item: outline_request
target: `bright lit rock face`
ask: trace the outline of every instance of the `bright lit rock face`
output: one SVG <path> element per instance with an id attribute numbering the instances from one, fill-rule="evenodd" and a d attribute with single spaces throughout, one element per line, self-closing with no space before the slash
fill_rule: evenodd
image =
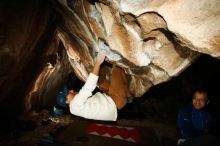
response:
<path id="1" fill-rule="evenodd" d="M 134 1 L 126 0 L 120 0 L 120 7 L 121 11 L 125 13 L 129 13 L 137 17 L 149 12 L 155 12 L 159 14 L 166 22 L 168 30 L 174 33 L 179 41 L 179 43 L 200 52 L 209 54 L 215 57 L 220 57 L 220 43 L 219 39 L 220 33 L 220 1 L 216 0 L 155 0 L 138 0 Z"/>
<path id="2" fill-rule="evenodd" d="M 169 29 L 171 23 L 173 27 L 180 24 L 175 22 L 177 16 L 171 20 L 173 14 L 170 16 L 168 12 L 159 14 L 159 10 L 168 5 L 166 1 L 149 1 L 145 0 L 129 1 L 118 0 L 96 2 L 92 4 L 87 1 L 79 0 L 75 1 L 71 0 L 58 0 L 61 5 L 60 9 L 56 6 L 63 19 L 59 24 L 58 36 L 66 48 L 69 59 L 78 77 L 85 81 L 94 63 L 96 52 L 103 48 L 108 51 L 106 61 L 122 67 L 129 77 L 130 89 L 132 96 L 137 97 L 142 95 L 151 87 L 168 80 L 172 77 L 177 75 L 189 65 L 199 54 L 192 50 L 192 49 L 196 50 L 197 48 L 188 49 L 194 45 L 190 44 L 185 44 L 184 35 L 182 35 L 173 28 Z M 186 36 L 193 29 L 185 31 L 181 29 Z M 176 9 L 181 6 L 176 4 Z M 201 31 L 201 34 L 197 34 L 197 36 L 203 35 Z M 186 11 L 181 7 L 181 11 Z M 191 23 L 188 23 L 188 27 L 190 27 Z M 170 7 L 174 6 L 171 2 Z M 171 12 L 172 8 L 168 8 Z M 168 21 L 164 18 L 169 18 Z M 184 18 L 177 18 L 183 20 Z"/>
<path id="3" fill-rule="evenodd" d="M 129 87 L 132 97 L 140 97 L 153 86 L 166 81 L 179 74 L 197 58 L 202 52 L 220 58 L 220 1 L 216 0 L 126 0 L 101 0 L 97 1 L 89 0 L 50 0 L 46 2 L 43 0 L 37 2 L 29 0 L 23 0 L 18 2 L 21 5 L 12 5 L 8 2 L 8 8 L 2 9 L 0 23 L 1 23 L 0 36 L 0 62 L 2 63 L 0 72 L 1 94 L 0 101 L 19 92 L 18 87 L 22 87 L 19 95 L 25 95 L 25 106 L 27 110 L 37 108 L 36 103 L 43 107 L 42 103 L 46 104 L 55 98 L 56 94 L 63 84 L 68 74 L 73 71 L 80 80 L 85 81 L 94 64 L 96 55 L 99 50 L 103 49 L 107 51 L 106 61 L 112 64 L 122 67 L 129 78 Z"/>

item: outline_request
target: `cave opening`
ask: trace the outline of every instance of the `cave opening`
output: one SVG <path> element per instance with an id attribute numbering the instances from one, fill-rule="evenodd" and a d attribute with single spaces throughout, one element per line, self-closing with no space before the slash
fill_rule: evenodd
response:
<path id="1" fill-rule="evenodd" d="M 43 146 L 95 145 L 129 145 L 174 146 L 177 142 L 177 121 L 178 111 L 186 105 L 192 102 L 192 92 L 199 87 L 206 89 L 210 101 L 208 105 L 215 117 L 216 123 L 220 122 L 219 112 L 219 86 L 220 62 L 218 52 L 218 39 L 210 39 L 207 34 L 207 43 L 211 42 L 209 48 L 202 46 L 190 36 L 193 32 L 189 26 L 187 31 L 181 24 L 171 24 L 177 22 L 166 16 L 161 8 L 159 12 L 149 11 L 140 5 L 122 0 L 120 4 L 116 1 L 90 0 L 47 0 L 18 0 L 13 3 L 3 0 L 0 4 L 0 120 L 0 145 L 20 146 L 33 145 Z M 126 106 L 118 112 L 118 118 L 116 122 L 110 122 L 90 120 L 78 117 L 71 114 L 68 106 L 62 108 L 57 102 L 57 95 L 65 84 L 70 89 L 79 90 L 83 85 L 88 73 L 92 71 L 96 58 L 96 54 L 100 48 L 104 48 L 107 53 L 105 62 L 109 68 L 108 73 L 109 78 L 111 66 L 118 65 L 129 75 L 129 89 L 132 93 Z M 202 28 L 198 33 L 201 36 L 205 35 Z M 95 129 L 100 132 L 107 131 L 111 133 L 99 134 Z M 191 40 L 184 38 L 188 33 Z M 216 131 L 220 130 L 219 125 L 216 124 Z M 177 29 L 171 27 L 180 25 Z M 135 7 L 142 7 L 140 11 Z M 157 5 L 162 5 L 160 1 Z M 206 41 L 201 40 L 201 44 Z M 98 88 L 96 91 L 102 92 Z"/>

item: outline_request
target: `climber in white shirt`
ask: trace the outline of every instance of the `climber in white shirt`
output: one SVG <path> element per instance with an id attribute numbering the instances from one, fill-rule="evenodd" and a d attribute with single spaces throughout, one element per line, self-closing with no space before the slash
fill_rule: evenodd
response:
<path id="1" fill-rule="evenodd" d="M 66 98 L 66 103 L 69 104 L 70 112 L 75 115 L 83 117 L 89 119 L 101 120 L 110 121 L 116 121 L 117 119 L 117 110 L 119 110 L 126 105 L 127 101 L 127 97 L 130 95 L 129 92 L 127 78 L 124 72 L 121 68 L 114 66 L 111 71 L 111 81 L 106 80 L 106 68 L 105 66 L 100 69 L 101 64 L 104 62 L 105 57 L 105 53 L 106 52 L 102 51 L 98 53 L 95 64 L 92 71 L 89 75 L 86 82 L 79 92 L 78 93 L 72 90 L 70 90 Z M 93 95 L 92 94 L 97 85 L 98 84 L 99 88 L 102 89 L 105 93 L 98 92 Z M 100 79 L 99 76 L 99 71 L 100 73 Z"/>

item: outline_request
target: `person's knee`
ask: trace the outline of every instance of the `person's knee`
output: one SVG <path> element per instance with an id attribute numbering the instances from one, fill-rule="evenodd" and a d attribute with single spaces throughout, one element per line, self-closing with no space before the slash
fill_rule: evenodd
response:
<path id="1" fill-rule="evenodd" d="M 115 104 L 118 110 L 122 109 L 127 103 L 127 98 L 125 97 L 118 97 L 114 96 L 113 98 L 112 96 L 114 103 L 115 101 Z"/>
<path id="2" fill-rule="evenodd" d="M 123 108 L 127 103 L 128 102 L 120 102 L 119 104 L 118 102 L 117 109 L 119 110 Z"/>

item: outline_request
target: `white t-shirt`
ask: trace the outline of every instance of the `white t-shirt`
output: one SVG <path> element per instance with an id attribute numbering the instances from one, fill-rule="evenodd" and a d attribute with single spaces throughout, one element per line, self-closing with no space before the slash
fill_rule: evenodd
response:
<path id="1" fill-rule="evenodd" d="M 94 95 L 92 95 L 92 93 L 96 87 L 97 86 L 97 82 L 99 77 L 95 75 L 92 73 L 90 73 L 88 77 L 86 82 L 79 92 L 73 99 L 70 103 L 69 105 L 70 107 L 70 112 L 75 115 L 83 117 L 89 119 L 101 120 L 108 121 L 116 121 L 117 119 L 117 108 L 112 98 L 109 96 L 103 93 L 98 92 Z"/>

